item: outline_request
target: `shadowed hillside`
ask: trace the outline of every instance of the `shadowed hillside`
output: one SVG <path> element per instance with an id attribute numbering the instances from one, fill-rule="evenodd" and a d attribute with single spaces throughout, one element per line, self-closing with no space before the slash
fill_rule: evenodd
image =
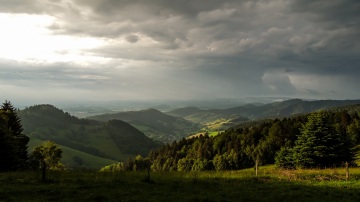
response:
<path id="1" fill-rule="evenodd" d="M 19 113 L 25 133 L 30 137 L 30 141 L 34 140 L 54 140 L 57 144 L 101 158 L 117 160 L 125 160 L 129 157 L 139 154 L 145 155 L 149 150 L 157 147 L 160 145 L 147 137 L 141 132 L 127 123 L 120 121 L 110 121 L 106 123 L 91 120 L 79 119 L 68 114 L 51 105 L 36 105 L 20 111 Z M 72 154 L 64 154 L 68 156 Z M 28 149 L 31 151 L 32 147 Z"/>
<path id="2" fill-rule="evenodd" d="M 133 111 L 123 112 L 111 114 L 106 114 L 88 117 L 88 119 L 106 122 L 110 120 L 121 120 L 129 123 L 144 133 L 149 137 L 153 139 L 158 140 L 164 142 L 171 142 L 182 138 L 193 132 L 195 132 L 200 128 L 198 124 L 195 124 L 182 118 L 176 117 L 171 116 L 163 113 L 155 109 L 147 109 L 149 110 Z"/>

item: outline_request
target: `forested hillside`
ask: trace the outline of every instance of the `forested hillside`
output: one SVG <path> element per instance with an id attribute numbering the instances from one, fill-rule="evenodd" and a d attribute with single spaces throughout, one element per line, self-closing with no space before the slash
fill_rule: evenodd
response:
<path id="1" fill-rule="evenodd" d="M 121 120 L 129 123 L 136 128 L 141 131 L 150 138 L 164 142 L 171 142 L 185 137 L 191 133 L 197 132 L 201 127 L 197 124 L 178 117 L 174 117 L 163 113 L 155 109 L 146 109 L 148 110 L 134 111 L 122 112 L 111 114 L 106 114 L 88 117 L 88 119 L 106 122 L 112 120 Z"/>
<path id="2" fill-rule="evenodd" d="M 352 105 L 355 104 L 360 104 L 360 100 L 326 100 L 306 101 L 299 99 L 293 99 L 289 100 L 262 105 L 247 104 L 242 106 L 224 109 L 209 109 L 205 110 L 193 107 L 179 108 L 166 113 L 173 116 L 181 117 L 187 120 L 203 124 L 209 130 L 224 130 L 228 128 L 250 120 L 257 120 L 267 118 L 278 118 L 287 117 L 293 115 L 309 113 L 314 111 L 327 109 L 335 107 Z"/>
<path id="3" fill-rule="evenodd" d="M 110 121 L 105 123 L 92 120 L 79 119 L 64 112 L 51 105 L 36 105 L 19 111 L 19 117 L 21 118 L 24 131 L 24 133 L 30 137 L 30 145 L 35 146 L 32 142 L 39 140 L 51 140 L 64 147 L 79 151 L 82 153 L 89 154 L 93 156 L 116 160 L 125 160 L 129 157 L 140 154 L 144 155 L 148 153 L 150 149 L 154 149 L 160 145 L 147 137 L 141 132 L 127 123 L 120 121 Z M 71 156 L 71 154 L 67 154 L 66 152 L 71 150 L 66 150 L 64 153 L 65 156 Z M 73 154 L 73 157 L 78 156 L 78 154 Z M 33 148 L 29 148 L 30 152 Z"/>
<path id="4" fill-rule="evenodd" d="M 186 139 L 168 144 L 156 150 L 150 152 L 149 156 L 153 170 L 175 170 L 184 171 L 195 170 L 199 171 L 204 170 L 230 170 L 246 168 L 254 166 L 255 162 L 262 164 L 273 164 L 281 149 L 283 153 L 281 158 L 291 158 L 291 162 L 286 162 L 294 166 L 302 167 L 325 166 L 338 166 L 346 161 L 350 163 L 354 163 L 356 149 L 360 142 L 360 122 L 358 106 L 347 107 L 351 113 L 336 109 L 303 115 L 294 116 L 290 118 L 256 121 L 238 125 L 229 129 L 215 137 L 203 136 L 196 138 Z M 306 156 L 313 164 L 300 164 Z M 288 151 L 293 150 L 295 154 L 288 155 L 284 150 Z M 320 157 L 324 154 L 329 155 L 333 157 Z M 305 149 L 309 154 L 300 153 Z M 314 143 L 307 145 L 305 143 L 314 141 Z M 316 135 L 316 137 L 307 137 L 310 135 Z M 284 166 L 280 161 L 279 166 Z"/>

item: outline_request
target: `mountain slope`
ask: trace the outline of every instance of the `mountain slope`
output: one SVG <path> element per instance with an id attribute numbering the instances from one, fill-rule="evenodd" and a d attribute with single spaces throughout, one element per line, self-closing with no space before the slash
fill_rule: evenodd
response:
<path id="1" fill-rule="evenodd" d="M 120 121 L 104 123 L 93 120 L 89 120 L 79 119 L 68 114 L 51 105 L 37 105 L 20 111 L 18 116 L 22 119 L 22 124 L 24 129 L 24 133 L 30 137 L 30 142 L 32 139 L 47 140 L 54 140 L 57 144 L 95 156 L 108 159 L 121 160 L 125 160 L 129 157 L 139 154 L 146 155 L 150 149 L 156 148 L 160 145 L 147 137 L 141 132 L 135 128 L 124 122 Z"/>
<path id="2" fill-rule="evenodd" d="M 260 105 L 249 104 L 237 107 L 222 109 L 215 109 L 203 110 L 191 107 L 176 109 L 166 113 L 167 114 L 183 118 L 187 120 L 202 124 L 206 126 L 212 126 L 209 128 L 215 130 L 218 129 L 223 129 L 246 121 L 267 118 L 285 117 L 297 114 L 303 114 L 323 109 L 327 109 L 335 107 L 351 105 L 356 104 L 360 104 L 360 100 L 326 100 L 306 101 L 299 99 L 292 99 L 281 102 L 276 102 L 258 106 Z M 215 123 L 221 123 L 216 125 Z"/>
<path id="3" fill-rule="evenodd" d="M 163 113 L 155 109 L 146 109 L 148 110 L 134 111 L 122 112 L 111 114 L 106 114 L 88 117 L 88 119 L 100 121 L 121 120 L 129 123 L 133 126 L 141 131 L 150 138 L 164 142 L 171 142 L 182 138 L 193 132 L 195 132 L 200 128 L 198 124 L 195 124 L 182 118 L 171 116 Z"/>
<path id="4" fill-rule="evenodd" d="M 239 114 L 247 117 L 251 119 L 267 118 L 278 117 L 282 117 L 289 116 L 297 114 L 302 114 L 309 113 L 315 111 L 336 107 L 345 106 L 356 104 L 360 104 L 360 100 L 326 100 L 306 101 L 299 99 L 293 99 L 281 102 L 276 102 L 268 104 L 262 106 L 248 105 L 222 110 L 219 111 L 224 114 Z"/>

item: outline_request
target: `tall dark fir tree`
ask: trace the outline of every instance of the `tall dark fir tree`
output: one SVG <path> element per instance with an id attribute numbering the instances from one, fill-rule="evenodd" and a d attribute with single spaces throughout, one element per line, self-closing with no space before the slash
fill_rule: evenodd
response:
<path id="1" fill-rule="evenodd" d="M 28 159 L 27 145 L 29 141 L 29 138 L 23 134 L 23 130 L 20 119 L 18 116 L 17 111 L 11 103 L 10 101 L 5 101 L 2 105 L 0 109 L 0 153 L 1 157 L 0 164 L 0 170 L 4 171 L 11 170 L 17 170 L 26 168 Z"/>
<path id="2" fill-rule="evenodd" d="M 345 137 L 338 133 L 336 131 L 329 119 L 330 115 L 325 112 L 317 112 L 310 115 L 307 122 L 303 126 L 300 130 L 301 130 L 301 134 L 296 141 L 293 150 L 293 158 L 295 166 L 299 168 L 329 167 L 334 166 L 339 166 L 346 162 L 352 163 L 354 161 L 355 155 L 351 150 L 351 147 L 347 143 Z"/>

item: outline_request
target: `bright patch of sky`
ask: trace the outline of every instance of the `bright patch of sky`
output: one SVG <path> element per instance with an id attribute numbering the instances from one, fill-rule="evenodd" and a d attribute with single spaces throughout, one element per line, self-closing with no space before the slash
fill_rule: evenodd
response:
<path id="1" fill-rule="evenodd" d="M 71 62 L 85 65 L 91 62 L 104 62 L 108 60 L 105 58 L 86 54 L 83 50 L 95 48 L 104 44 L 105 42 L 100 39 L 90 37 L 86 37 L 63 35 L 55 35 L 47 28 L 54 23 L 55 19 L 49 16 L 43 15 L 13 14 L 0 14 L 0 23 L 2 27 L 2 31 L 0 33 L 0 58 L 18 61 L 20 62 L 37 63 Z"/>

